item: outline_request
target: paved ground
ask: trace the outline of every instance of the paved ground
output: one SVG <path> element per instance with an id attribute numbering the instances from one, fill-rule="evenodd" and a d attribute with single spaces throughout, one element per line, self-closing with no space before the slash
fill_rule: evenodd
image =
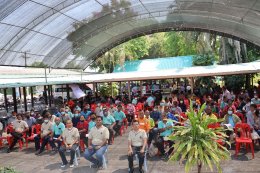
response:
<path id="1" fill-rule="evenodd" d="M 43 155 L 39 156 L 34 156 L 33 144 L 29 145 L 29 149 L 24 149 L 21 151 L 16 151 L 9 154 L 6 153 L 6 149 L 0 149 L 0 166 L 12 166 L 17 170 L 23 173 L 45 173 L 49 172 L 58 173 L 118 173 L 127 173 L 127 169 L 128 165 L 126 154 L 127 148 L 127 134 L 124 134 L 124 136 L 115 138 L 115 143 L 111 146 L 109 146 L 108 157 L 108 168 L 105 170 L 101 170 L 93 169 L 89 167 L 89 163 L 82 156 L 79 161 L 79 166 L 72 168 L 67 167 L 61 170 L 60 165 L 61 161 L 58 154 L 52 155 L 50 151 L 46 151 Z M 232 160 L 226 162 L 222 164 L 223 172 L 226 173 L 260 173 L 260 152 L 256 151 L 255 155 L 255 159 L 251 160 L 252 156 L 250 152 L 246 154 L 242 151 L 240 153 L 238 158 L 236 160 L 233 156 L 235 150 L 231 150 L 232 156 Z M 148 160 L 148 173 L 184 173 L 184 166 L 177 163 L 167 162 L 161 160 L 157 157 Z M 202 173 L 203 172 L 210 172 L 210 169 L 203 169 Z M 196 172 L 195 168 L 192 172 Z"/>

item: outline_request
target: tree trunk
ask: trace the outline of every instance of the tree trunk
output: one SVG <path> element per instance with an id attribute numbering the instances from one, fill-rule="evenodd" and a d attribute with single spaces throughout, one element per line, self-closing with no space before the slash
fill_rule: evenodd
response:
<path id="1" fill-rule="evenodd" d="M 198 168 L 198 173 L 201 173 L 202 165 L 203 164 L 199 163 L 197 164 Z"/>

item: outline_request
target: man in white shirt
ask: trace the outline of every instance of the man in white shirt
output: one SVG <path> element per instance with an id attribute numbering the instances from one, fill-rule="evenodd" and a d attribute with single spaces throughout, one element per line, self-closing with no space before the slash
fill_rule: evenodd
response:
<path id="1" fill-rule="evenodd" d="M 51 137 L 52 132 L 52 128 L 53 124 L 52 123 L 47 115 L 48 114 L 45 114 L 44 121 L 41 126 L 41 131 L 40 135 L 38 135 L 34 137 L 36 153 L 34 154 L 38 155 L 41 154 L 44 150 L 45 147 L 48 143 Z M 40 147 L 40 142 L 42 138 L 42 143 Z"/>
<path id="2" fill-rule="evenodd" d="M 134 171 L 133 162 L 133 158 L 135 154 L 137 154 L 139 159 L 139 172 L 142 173 L 143 173 L 143 171 L 142 167 L 144 162 L 144 158 L 145 150 L 147 143 L 147 136 L 146 132 L 142 129 L 139 128 L 139 124 L 138 120 L 134 120 L 133 123 L 133 129 L 129 132 L 128 143 L 128 157 L 129 169 L 129 173 L 133 173 Z"/>
<path id="3" fill-rule="evenodd" d="M 109 136 L 109 131 L 106 127 L 102 125 L 103 118 L 101 116 L 97 116 L 96 121 L 96 126 L 91 129 L 89 133 L 88 142 L 88 148 L 85 152 L 84 155 L 85 159 L 86 159 L 93 163 L 95 167 L 102 168 L 103 162 L 103 156 L 105 153 L 107 149 L 107 147 Z M 92 156 L 95 154 L 97 159 L 96 159 Z"/>
<path id="4" fill-rule="evenodd" d="M 11 133 L 11 134 L 13 138 L 13 140 L 10 146 L 7 151 L 7 153 L 10 153 L 11 151 L 18 141 L 18 140 L 22 139 L 24 133 L 28 131 L 28 126 L 26 122 L 22 120 L 22 116 L 19 114 L 17 114 L 17 120 L 14 121 L 13 124 L 14 131 L 12 132 Z"/>
<path id="5" fill-rule="evenodd" d="M 64 145 L 65 146 L 61 146 L 59 150 L 59 153 L 62 160 L 62 164 L 61 166 L 62 168 L 66 166 L 68 163 L 68 162 L 65 155 L 66 150 L 70 150 L 70 166 L 71 168 L 74 167 L 73 160 L 74 162 L 75 153 L 78 146 L 79 141 L 80 137 L 80 136 L 79 132 L 77 128 L 73 127 L 72 121 L 70 120 L 68 120 L 66 124 L 67 128 L 63 131 L 61 137 L 59 137 L 60 139 L 62 138 Z"/>

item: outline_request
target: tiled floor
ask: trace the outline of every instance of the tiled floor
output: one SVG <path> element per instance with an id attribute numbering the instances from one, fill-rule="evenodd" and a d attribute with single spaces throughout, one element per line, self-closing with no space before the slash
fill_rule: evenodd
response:
<path id="1" fill-rule="evenodd" d="M 0 166 L 12 166 L 17 170 L 24 173 L 46 173 L 50 172 L 55 173 L 92 173 L 96 172 L 101 173 L 127 173 L 128 164 L 126 155 L 127 151 L 127 134 L 125 134 L 121 137 L 116 137 L 115 142 L 112 146 L 109 146 L 108 157 L 108 168 L 105 170 L 100 170 L 94 169 L 89 167 L 89 163 L 82 156 L 79 161 L 79 166 L 72 168 L 67 167 L 62 169 L 60 167 L 61 160 L 58 154 L 53 155 L 49 151 L 45 151 L 43 155 L 39 156 L 34 155 L 33 143 L 29 145 L 29 149 L 23 149 L 21 152 L 17 151 L 7 154 L 5 148 L 0 150 Z M 230 161 L 227 161 L 222 164 L 223 172 L 226 173 L 260 173 L 260 153 L 257 149 L 255 152 L 255 159 L 251 160 L 252 156 L 250 152 L 246 154 L 242 151 L 240 153 L 238 158 L 233 158 L 234 150 L 231 150 L 232 158 Z M 148 173 L 184 173 L 184 166 L 177 163 L 163 161 L 156 157 L 148 160 Z M 202 172 L 210 172 L 209 169 L 204 168 Z M 193 172 L 196 172 L 196 168 L 194 168 Z"/>

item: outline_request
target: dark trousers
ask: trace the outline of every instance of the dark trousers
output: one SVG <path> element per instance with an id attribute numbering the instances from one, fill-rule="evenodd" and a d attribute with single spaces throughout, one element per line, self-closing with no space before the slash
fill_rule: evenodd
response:
<path id="1" fill-rule="evenodd" d="M 44 136 L 42 139 L 42 145 L 40 145 L 41 141 L 40 135 L 38 135 L 34 137 L 35 145 L 35 147 L 36 151 L 40 149 L 40 152 L 43 152 L 45 147 L 48 143 L 50 139 L 50 136 Z"/>
<path id="2" fill-rule="evenodd" d="M 128 155 L 128 162 L 130 171 L 133 171 L 133 160 L 136 153 L 138 155 L 139 163 L 139 169 L 142 169 L 144 162 L 144 156 L 145 158 L 144 154 L 146 153 L 140 153 L 140 149 L 141 151 L 142 147 L 136 147 L 132 146 L 133 153 L 134 154 Z"/>
<path id="3" fill-rule="evenodd" d="M 128 125 L 131 125 L 133 121 L 134 117 L 134 113 L 132 114 L 127 114 L 126 116 L 128 121 Z"/>
<path id="4" fill-rule="evenodd" d="M 158 129 L 156 128 L 154 128 L 149 131 L 148 142 L 149 146 L 150 145 L 153 139 L 155 142 L 155 138 L 158 132 Z"/>
<path id="5" fill-rule="evenodd" d="M 112 143 L 112 139 L 114 135 L 114 133 L 113 129 L 110 128 L 111 125 L 105 124 L 103 125 L 108 128 L 109 132 L 109 138 L 108 142 L 109 144 Z"/>
<path id="6" fill-rule="evenodd" d="M 166 141 L 165 142 L 162 136 L 160 136 L 158 141 L 157 144 L 158 150 L 159 150 L 161 154 L 166 155 L 164 154 L 170 155 L 173 151 L 174 150 L 173 146 L 174 142 L 170 140 Z M 171 148 L 169 150 L 166 154 L 165 152 L 164 143 L 167 142 L 169 143 L 169 147 Z"/>
<path id="7" fill-rule="evenodd" d="M 116 121 L 116 124 L 113 129 L 115 130 L 117 136 L 118 135 L 120 134 L 120 130 L 123 122 Z"/>
<path id="8" fill-rule="evenodd" d="M 57 148 L 57 147 L 55 143 L 59 144 L 58 145 L 58 149 L 59 149 L 62 143 L 60 140 L 53 139 L 53 138 L 57 138 L 61 135 L 54 135 L 52 139 L 51 137 L 49 140 L 49 142 L 52 148 L 53 149 Z"/>
<path id="9" fill-rule="evenodd" d="M 17 143 L 19 139 L 20 140 L 21 139 L 23 135 L 20 133 L 16 132 L 12 132 L 11 134 L 13 138 L 13 140 L 9 148 L 11 151 Z"/>
<path id="10" fill-rule="evenodd" d="M 65 155 L 66 150 L 65 146 L 61 146 L 59 150 L 59 153 L 61 158 L 64 165 L 68 164 L 68 162 Z M 70 149 L 70 164 L 73 164 L 74 159 L 76 150 L 78 146 L 78 144 L 73 144 L 71 148 Z"/>

